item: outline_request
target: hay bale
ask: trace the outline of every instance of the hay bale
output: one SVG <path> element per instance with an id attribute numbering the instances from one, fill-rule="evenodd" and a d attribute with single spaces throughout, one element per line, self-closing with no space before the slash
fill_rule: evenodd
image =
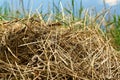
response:
<path id="1" fill-rule="evenodd" d="M 118 52 L 114 50 L 110 43 L 110 41 L 106 39 L 99 29 L 95 29 L 88 28 L 77 30 L 76 31 L 73 27 L 72 29 L 55 26 L 44 26 L 42 25 L 38 22 L 27 25 L 27 23 L 22 23 L 22 21 L 17 22 L 4 26 L 11 26 L 11 29 L 5 30 L 1 37 L 0 50 L 0 77 L 4 79 L 21 79 L 28 80 L 26 79 L 35 80 L 44 80 L 48 79 L 49 80 L 53 79 L 58 80 L 96 80 L 100 79 L 100 80 L 104 79 L 117 80 L 120 78 L 120 60 L 118 54 Z M 17 24 L 17 26 L 14 25 Z"/>

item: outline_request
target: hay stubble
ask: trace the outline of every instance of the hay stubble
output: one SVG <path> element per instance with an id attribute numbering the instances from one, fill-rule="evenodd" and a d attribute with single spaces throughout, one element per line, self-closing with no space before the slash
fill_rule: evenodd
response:
<path id="1" fill-rule="evenodd" d="M 83 29 L 75 30 L 74 27 L 70 28 L 63 28 L 65 27 L 61 25 L 59 26 L 54 25 L 48 26 L 43 26 L 38 22 L 27 25 L 26 24 L 28 23 L 26 23 L 21 20 L 22 21 L 15 22 L 8 25 L 9 24 L 4 24 L 3 27 L 6 26 L 10 26 L 11 29 L 3 30 L 4 34 L 0 35 L 0 42 L 1 40 L 0 47 L 0 77 L 3 79 L 9 79 L 7 78 L 14 80 L 14 79 L 33 80 L 81 80 L 104 80 L 108 79 L 113 80 L 119 80 L 120 78 L 120 60 L 118 54 L 119 54 L 111 45 L 110 40 L 107 40 L 101 32 L 96 28 L 91 28 L 87 27 Z"/>

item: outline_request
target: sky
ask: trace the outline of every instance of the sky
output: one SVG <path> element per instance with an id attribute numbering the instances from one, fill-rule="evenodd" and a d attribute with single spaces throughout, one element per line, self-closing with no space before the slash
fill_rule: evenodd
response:
<path id="1" fill-rule="evenodd" d="M 33 11 L 39 8 L 40 8 L 41 5 L 42 10 L 46 11 L 47 10 L 50 8 L 52 8 L 53 4 L 52 3 L 53 0 L 22 0 L 24 1 L 24 5 L 26 9 L 32 9 Z M 83 6 L 85 7 L 83 8 L 88 8 L 95 7 L 98 11 L 102 9 L 103 9 L 103 0 L 82 0 Z M 105 0 L 105 2 L 107 5 L 107 7 L 112 7 L 118 9 L 120 8 L 120 0 Z M 4 5 L 4 2 L 8 2 L 12 5 L 9 6 L 16 8 L 17 9 L 21 8 L 19 6 L 19 0 L 0 0 L 0 5 Z M 70 3 L 71 0 L 61 0 L 61 1 L 63 5 L 63 6 L 68 7 L 69 7 Z M 79 8 L 79 6 L 81 0 L 75 0 L 75 6 L 76 4 Z M 56 5 L 58 5 L 58 4 L 60 0 L 54 0 Z M 28 5 L 29 2 L 30 5 Z M 13 3 L 14 6 L 12 6 Z"/>
<path id="2" fill-rule="evenodd" d="M 105 1 L 108 5 L 113 6 L 117 5 L 120 1 L 120 0 L 105 0 Z"/>
<path id="3" fill-rule="evenodd" d="M 37 4 L 43 2 L 44 4 L 52 1 L 52 0 L 32 0 L 34 1 L 30 0 L 24 0 L 25 3 L 29 3 L 27 2 L 31 1 L 35 4 Z M 117 5 L 120 1 L 120 0 L 105 0 L 105 1 L 108 5 L 113 6 Z M 83 2 L 87 3 L 89 6 L 89 2 L 95 4 L 97 3 L 95 2 L 100 3 L 98 2 L 102 3 L 104 1 L 102 0 L 83 0 Z M 0 4 L 2 4 L 6 1 L 12 1 L 17 2 L 19 0 L 0 0 Z M 71 0 L 61 0 L 64 4 L 64 2 L 69 2 Z M 54 0 L 54 1 L 58 2 L 60 0 Z M 78 0 L 76 1 L 80 1 L 82 0 Z"/>

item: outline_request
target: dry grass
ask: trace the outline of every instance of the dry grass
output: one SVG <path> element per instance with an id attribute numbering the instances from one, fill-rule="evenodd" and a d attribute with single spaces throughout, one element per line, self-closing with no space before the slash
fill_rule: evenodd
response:
<path id="1" fill-rule="evenodd" d="M 63 26 L 59 24 L 59 26 L 56 24 L 49 26 L 36 21 L 34 19 L 28 21 L 24 19 L 25 20 L 12 21 L 14 22 L 1 23 L 0 28 L 1 28 L 0 33 L 0 42 L 1 40 L 0 47 L 0 79 L 9 80 L 119 80 L 120 78 L 120 53 L 114 50 L 110 43 L 110 40 L 105 37 L 101 30 L 98 28 L 93 28 L 85 27 L 81 29 L 76 30 L 72 23 L 72 25 L 71 25 L 66 28 Z M 77 24 L 77 26 L 82 26 L 79 24 Z"/>

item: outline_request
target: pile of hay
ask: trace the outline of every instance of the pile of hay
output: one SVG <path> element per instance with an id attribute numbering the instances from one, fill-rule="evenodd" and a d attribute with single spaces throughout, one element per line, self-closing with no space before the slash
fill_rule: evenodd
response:
<path id="1" fill-rule="evenodd" d="M 77 29 L 76 31 L 75 27 L 70 27 L 64 28 L 64 26 L 60 25 L 51 25 L 51 26 L 40 24 L 42 23 L 33 20 L 32 23 L 30 20 L 25 22 L 24 20 L 20 20 L 20 21 L 9 22 L 5 23 L 1 23 L 0 28 L 1 28 L 0 33 L 0 42 L 1 40 L 0 47 L 0 79 L 9 80 L 62 80 L 113 80 L 119 80 L 120 78 L 120 56 L 118 52 L 114 50 L 110 43 L 110 40 L 107 40 L 107 39 L 98 28 L 89 28 L 87 27 L 83 29 Z M 76 26 L 80 26 L 82 25 L 78 25 Z"/>

